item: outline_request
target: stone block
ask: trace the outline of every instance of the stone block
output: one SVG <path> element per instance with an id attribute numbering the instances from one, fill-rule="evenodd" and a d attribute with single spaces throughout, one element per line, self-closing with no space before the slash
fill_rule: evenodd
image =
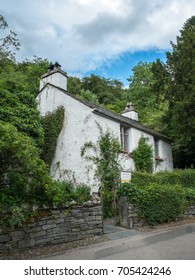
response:
<path id="1" fill-rule="evenodd" d="M 46 235 L 46 231 L 44 230 L 40 230 L 42 231 L 34 232 L 30 233 L 29 236 L 31 238 L 41 237 Z"/>
<path id="2" fill-rule="evenodd" d="M 34 238 L 30 238 L 26 240 L 22 240 L 18 241 L 18 248 L 26 248 L 35 246 L 35 239 Z"/>
<path id="3" fill-rule="evenodd" d="M 26 227 L 25 232 L 28 233 L 34 233 L 42 231 L 42 227 L 44 226 L 33 226 L 35 227 L 27 228 Z"/>
<path id="4" fill-rule="evenodd" d="M 42 226 L 42 229 L 45 230 L 52 229 L 58 226 L 54 223 L 52 224 Z"/>
<path id="5" fill-rule="evenodd" d="M 52 237 L 45 237 L 47 238 L 36 239 L 36 245 L 42 245 L 47 244 L 53 241 L 55 239 Z"/>
<path id="6" fill-rule="evenodd" d="M 7 234 L 3 234 L 5 235 L 0 235 L 0 242 L 7 242 L 11 241 L 11 237 Z"/>
<path id="7" fill-rule="evenodd" d="M 94 217 L 93 216 L 89 216 L 85 218 L 85 220 L 86 222 L 91 221 L 95 220 L 94 219 Z"/>
<path id="8" fill-rule="evenodd" d="M 60 217 L 61 218 L 56 218 L 55 223 L 58 224 L 64 223 L 65 219 L 64 221 L 64 218 Z"/>

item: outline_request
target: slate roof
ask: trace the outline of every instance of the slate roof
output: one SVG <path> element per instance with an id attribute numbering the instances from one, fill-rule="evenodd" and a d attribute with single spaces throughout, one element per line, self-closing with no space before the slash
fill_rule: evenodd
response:
<path id="1" fill-rule="evenodd" d="M 139 123 L 139 122 L 119 114 L 113 112 L 100 106 L 94 104 L 86 100 L 80 98 L 70 93 L 63 89 L 53 85 L 49 83 L 47 83 L 42 89 L 39 93 L 48 85 L 49 85 L 55 88 L 74 99 L 90 108 L 92 108 L 94 113 L 98 115 L 100 115 L 106 118 L 111 119 L 127 127 L 132 127 L 144 132 L 152 135 L 157 139 L 161 139 L 167 142 L 172 142 L 172 140 L 168 137 L 160 133 L 153 130 L 146 126 Z"/>

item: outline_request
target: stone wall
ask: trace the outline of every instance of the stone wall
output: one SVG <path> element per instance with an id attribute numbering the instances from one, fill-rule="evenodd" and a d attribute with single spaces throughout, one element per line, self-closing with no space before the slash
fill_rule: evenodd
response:
<path id="1" fill-rule="evenodd" d="M 20 249 L 33 247 L 43 245 L 51 244 L 55 244 L 74 241 L 84 239 L 95 235 L 99 235 L 103 233 L 102 213 L 102 209 L 101 204 L 89 207 L 76 207 L 76 206 L 69 208 L 58 210 L 45 210 L 39 211 L 37 216 L 29 221 L 23 228 L 18 228 L 12 231 L 4 232 L 0 228 L 0 252 L 10 251 Z"/>
<path id="2" fill-rule="evenodd" d="M 140 227 L 146 224 L 146 222 L 142 219 L 139 217 L 139 213 L 138 208 L 133 205 L 134 204 L 130 204 L 126 201 L 126 197 L 121 197 L 118 204 L 120 222 L 122 227 L 124 227 L 130 229 L 137 227 Z"/>
<path id="3" fill-rule="evenodd" d="M 139 215 L 139 209 L 132 204 L 130 204 L 126 201 L 126 197 L 121 197 L 118 204 L 119 208 L 119 216 L 121 224 L 121 226 L 126 227 L 124 228 L 132 229 L 137 227 L 141 227 L 145 225 L 147 225 L 146 221 L 142 219 L 141 218 Z M 190 205 L 184 214 L 180 215 L 181 219 L 183 217 L 191 217 L 195 216 L 195 205 Z"/>

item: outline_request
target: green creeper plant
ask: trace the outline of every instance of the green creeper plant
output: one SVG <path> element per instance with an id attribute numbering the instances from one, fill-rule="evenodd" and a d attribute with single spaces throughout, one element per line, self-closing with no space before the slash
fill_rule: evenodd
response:
<path id="1" fill-rule="evenodd" d="M 47 113 L 43 118 L 42 116 L 42 124 L 44 131 L 44 143 L 41 156 L 43 160 L 47 163 L 48 166 L 50 166 L 55 154 L 56 147 L 57 143 L 57 139 L 61 130 L 62 130 L 64 119 L 64 109 L 61 105 L 61 107 L 58 107 L 55 111 Z"/>
<path id="2" fill-rule="evenodd" d="M 153 159 L 153 153 L 152 148 L 147 142 L 148 139 L 146 137 L 142 136 L 141 137 L 138 143 L 138 147 L 131 153 L 131 157 L 133 158 L 135 165 L 136 171 L 138 171 L 152 173 Z"/>
<path id="3" fill-rule="evenodd" d="M 113 135 L 112 131 L 109 130 L 103 131 L 102 127 L 97 123 L 100 133 L 97 143 L 86 142 L 81 149 L 81 156 L 88 160 L 92 161 L 96 168 L 95 174 L 95 178 L 99 179 L 101 186 L 101 192 L 103 200 L 103 207 L 104 217 L 110 217 L 116 213 L 116 207 L 115 190 L 119 183 L 120 177 L 120 173 L 121 169 L 119 161 L 120 144 L 118 138 Z M 88 149 L 92 149 L 94 151 L 94 155 L 89 155 L 91 156 L 86 155 Z"/>

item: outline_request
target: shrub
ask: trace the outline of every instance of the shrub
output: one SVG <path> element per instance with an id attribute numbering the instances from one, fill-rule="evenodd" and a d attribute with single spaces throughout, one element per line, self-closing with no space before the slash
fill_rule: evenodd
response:
<path id="1" fill-rule="evenodd" d="M 44 186 L 50 181 L 47 168 L 44 162 L 39 157 L 39 152 L 38 148 L 33 145 L 31 139 L 27 136 L 18 131 L 15 127 L 10 124 L 0 121 L 0 164 L 1 168 L 0 171 L 0 202 L 4 204 L 5 203 L 9 203 L 9 197 L 11 202 L 12 202 L 13 197 L 16 201 L 17 199 L 28 202 L 42 201 L 44 197 Z"/>
<path id="2" fill-rule="evenodd" d="M 187 188 L 183 191 L 185 191 L 185 198 L 187 202 L 187 205 L 195 205 L 195 189 L 189 188 Z"/>
<path id="3" fill-rule="evenodd" d="M 139 186 L 145 186 L 149 184 L 157 183 L 160 185 L 173 185 L 178 184 L 185 188 L 194 188 L 195 190 L 195 170 L 193 169 L 186 169 L 182 170 L 176 170 L 173 172 L 163 171 L 165 172 L 160 172 L 153 174 L 138 172 L 137 171 L 132 174 L 132 183 L 133 183 Z"/>
<path id="4" fill-rule="evenodd" d="M 42 204 L 45 200 L 45 185 L 49 183 L 51 179 L 49 178 L 48 171 L 44 162 L 39 157 L 39 149 L 33 145 L 34 142 L 27 136 L 17 130 L 13 125 L 0 121 L 0 167 L 0 224 L 4 227 L 12 227 L 16 225 L 21 226 L 25 219 L 30 216 L 32 210 L 30 204 Z"/>
<path id="5" fill-rule="evenodd" d="M 91 194 L 90 187 L 86 185 L 82 184 L 79 185 L 73 189 L 73 196 L 72 196 L 74 200 L 77 204 L 81 205 L 88 200 L 92 199 L 91 198 Z"/>
<path id="6" fill-rule="evenodd" d="M 136 171 L 132 173 L 131 182 L 136 185 L 139 186 L 145 186 L 156 182 L 156 179 L 154 174 L 152 174 L 144 172 L 143 172 Z"/>
<path id="7" fill-rule="evenodd" d="M 174 220 L 185 210 L 186 204 L 186 194 L 184 190 L 181 186 L 177 185 L 164 185 L 152 184 L 147 186 L 141 187 L 136 186 L 136 185 L 124 183 L 118 190 L 117 193 L 119 197 L 123 195 L 126 196 L 128 201 L 132 203 L 138 207 L 140 212 L 140 216 L 145 219 L 149 224 L 153 225 Z"/>
<path id="8" fill-rule="evenodd" d="M 54 205 L 58 207 L 68 206 L 72 204 L 71 203 L 75 202 L 76 204 L 81 205 L 85 202 L 91 198 L 90 191 L 90 187 L 87 186 L 83 184 L 76 187 L 71 182 L 67 181 L 52 181 L 51 183 L 47 185 L 45 189 L 46 195 L 48 199 L 48 203 L 53 206 Z"/>
<path id="9" fill-rule="evenodd" d="M 179 177 L 180 175 L 180 182 L 183 187 L 193 188 L 195 191 L 195 169 L 185 169 L 183 170 L 178 170 L 174 171 L 178 174 Z"/>

